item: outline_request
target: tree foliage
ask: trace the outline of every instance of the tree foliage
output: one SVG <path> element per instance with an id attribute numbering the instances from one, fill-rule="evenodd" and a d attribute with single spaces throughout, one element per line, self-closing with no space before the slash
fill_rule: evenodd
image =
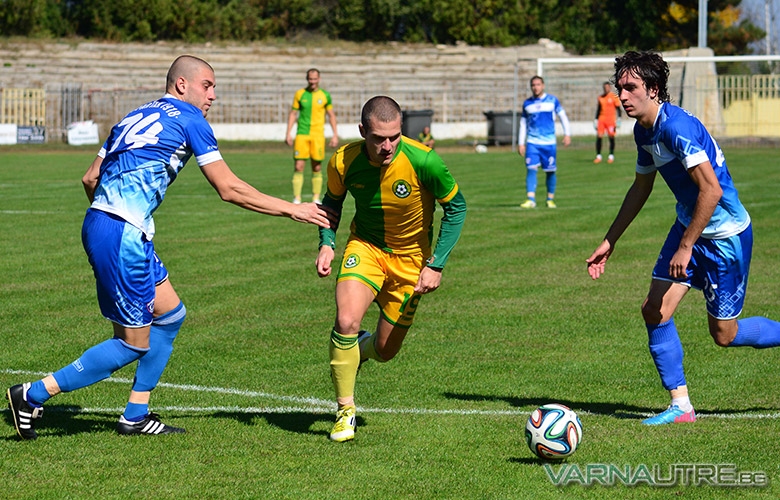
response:
<path id="1" fill-rule="evenodd" d="M 631 48 L 665 50 L 695 46 L 698 38 L 698 0 L 662 0 L 651 2 L 643 0 L 237 0 L 0 0 L 0 34 L 33 37 L 55 37 L 76 36 L 117 41 L 180 40 L 190 42 L 222 40 L 253 41 L 284 37 L 291 38 L 313 33 L 335 39 L 379 42 L 388 41 L 421 42 L 450 44 L 460 41 L 474 45 L 507 46 L 523 44 L 546 38 L 561 42 L 569 51 L 583 54 Z M 763 37 L 764 33 L 749 21 L 738 22 L 738 0 L 709 0 L 709 45 L 718 54 L 746 53 L 750 43 Z"/>

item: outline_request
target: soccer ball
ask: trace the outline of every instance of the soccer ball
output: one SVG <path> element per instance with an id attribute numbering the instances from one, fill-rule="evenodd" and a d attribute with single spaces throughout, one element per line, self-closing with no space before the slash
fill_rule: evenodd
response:
<path id="1" fill-rule="evenodd" d="M 579 418 L 573 410 L 561 404 L 546 404 L 534 410 L 529 417 L 526 426 L 525 435 L 527 443 L 531 451 L 541 459 L 550 460 L 560 460 L 570 456 L 574 453 L 582 439 L 582 426 Z"/>
<path id="2" fill-rule="evenodd" d="M 481 144 L 477 144 L 475 147 L 475 151 L 478 153 L 487 153 L 488 151 L 488 149 L 486 145 Z"/>

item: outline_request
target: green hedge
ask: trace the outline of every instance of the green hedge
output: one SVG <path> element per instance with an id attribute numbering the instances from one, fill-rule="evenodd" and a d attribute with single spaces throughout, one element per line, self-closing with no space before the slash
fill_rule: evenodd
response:
<path id="1" fill-rule="evenodd" d="M 549 38 L 564 44 L 571 52 L 586 53 L 631 48 L 664 50 L 696 45 L 698 23 L 695 15 L 678 20 L 668 14 L 672 0 L 650 2 L 642 0 L 341 0 L 0 0 L 0 33 L 7 36 L 44 37 L 79 37 L 117 41 L 179 40 L 193 42 L 225 40 L 256 41 L 274 38 L 291 38 L 310 33 L 333 39 L 376 42 L 393 41 L 453 44 L 458 41 L 485 46 L 509 46 L 536 42 L 540 38 Z M 746 53 L 748 44 L 763 37 L 764 33 L 749 22 L 730 27 L 722 27 L 711 16 L 710 44 L 717 54 Z M 710 14 L 740 2 L 732 0 L 709 0 Z M 695 13 L 698 0 L 674 1 Z"/>

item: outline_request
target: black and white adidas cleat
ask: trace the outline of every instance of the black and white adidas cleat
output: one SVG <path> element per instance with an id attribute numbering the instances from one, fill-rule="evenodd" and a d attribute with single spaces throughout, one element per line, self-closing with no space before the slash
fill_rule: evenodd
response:
<path id="1" fill-rule="evenodd" d="M 148 434 L 150 435 L 180 433 L 185 433 L 186 429 L 167 425 L 161 422 L 158 414 L 154 413 L 148 413 L 144 419 L 138 422 L 132 422 L 121 416 L 117 425 L 117 432 L 122 435 Z"/>
<path id="2" fill-rule="evenodd" d="M 9 402 L 9 408 L 12 414 L 14 425 L 18 435 L 23 439 L 28 440 L 33 440 L 38 438 L 33 424 L 33 420 L 41 417 L 43 412 L 43 407 L 34 407 L 27 402 L 27 392 L 30 387 L 30 382 L 10 387 L 7 391 L 6 396 Z"/>

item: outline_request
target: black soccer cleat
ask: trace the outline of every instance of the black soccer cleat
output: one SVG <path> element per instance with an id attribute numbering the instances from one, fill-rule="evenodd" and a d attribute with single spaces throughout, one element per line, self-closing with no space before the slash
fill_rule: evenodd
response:
<path id="1" fill-rule="evenodd" d="M 117 427 L 117 432 L 121 435 L 150 434 L 150 435 L 180 433 L 185 433 L 186 429 L 167 425 L 161 422 L 158 414 L 154 413 L 148 413 L 144 419 L 138 422 L 130 422 L 121 415 Z"/>
<path id="2" fill-rule="evenodd" d="M 33 420 L 41 417 L 43 412 L 43 407 L 33 407 L 27 401 L 27 392 L 31 385 L 30 382 L 9 387 L 6 396 L 9 402 L 9 408 L 13 417 L 14 425 L 18 435 L 25 440 L 33 440 L 38 438 L 33 424 Z"/>

